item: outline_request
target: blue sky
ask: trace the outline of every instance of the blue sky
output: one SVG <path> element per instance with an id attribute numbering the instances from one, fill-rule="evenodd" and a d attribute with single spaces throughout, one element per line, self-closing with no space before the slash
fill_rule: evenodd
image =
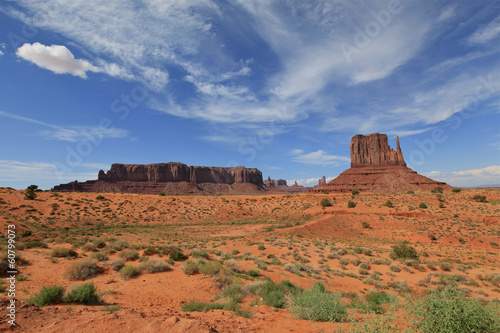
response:
<path id="1" fill-rule="evenodd" d="M 500 183 L 500 5 L 497 1 L 213 1 L 209 0 L 171 1 L 106 1 L 89 4 L 87 0 L 59 1 L 21 0 L 0 3 L 0 186 L 23 188 L 34 183 L 45 189 L 64 182 L 96 179 L 99 168 L 107 171 L 112 163 L 134 163 L 181 162 L 191 165 L 257 167 L 265 176 L 311 186 L 322 176 L 332 179 L 349 167 L 349 142 L 354 134 L 387 133 L 392 147 L 398 134 L 407 164 L 417 172 L 456 186 L 469 186 Z"/>

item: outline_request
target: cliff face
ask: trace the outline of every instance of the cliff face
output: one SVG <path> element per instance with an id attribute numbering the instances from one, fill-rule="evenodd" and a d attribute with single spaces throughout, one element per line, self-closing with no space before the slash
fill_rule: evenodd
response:
<path id="1" fill-rule="evenodd" d="M 325 180 L 320 180 L 318 185 L 313 188 L 311 192 L 321 193 L 325 191 L 330 192 L 351 192 L 354 188 L 363 191 L 384 193 L 391 192 L 397 192 L 422 189 L 427 190 L 432 190 L 437 186 L 441 186 L 445 189 L 451 189 L 451 187 L 445 183 L 436 181 L 419 174 L 407 167 L 403 157 L 399 142 L 399 138 L 397 138 L 397 150 L 395 151 L 389 147 L 388 142 L 387 135 L 375 133 L 368 135 L 357 135 L 352 138 L 350 147 L 351 153 L 351 168 L 343 172 L 337 177 L 328 183 L 324 184 Z"/>
<path id="2" fill-rule="evenodd" d="M 259 170 L 254 168 L 248 169 L 242 166 L 229 168 L 219 167 L 190 166 L 180 163 L 170 162 L 172 163 L 161 163 L 144 165 L 128 164 L 113 164 L 108 172 L 100 171 L 98 175 L 98 180 L 103 181 L 124 181 L 147 182 L 179 182 L 231 184 L 236 183 L 251 183 L 261 187 L 263 183 L 262 174 Z"/>
<path id="3" fill-rule="evenodd" d="M 98 180 L 89 181 L 80 183 L 76 181 L 66 184 L 62 184 L 54 187 L 52 191 L 107 192 L 117 192 L 134 193 L 157 194 L 161 192 L 168 194 L 207 194 L 230 193 L 253 193 L 264 191 L 261 171 L 255 168 L 235 167 L 227 168 L 219 167 L 190 166 L 180 163 L 171 162 L 145 165 L 127 164 L 113 164 L 108 172 L 100 170 L 98 174 Z"/>
<path id="4" fill-rule="evenodd" d="M 397 142 L 397 150 L 395 151 L 389 147 L 387 135 L 376 133 L 364 136 L 366 135 L 357 135 L 352 138 L 350 146 L 351 156 L 351 167 L 382 166 L 393 166 L 395 165 L 406 166 L 399 143 L 399 137 L 396 138 Z"/>
<path id="5" fill-rule="evenodd" d="M 284 186 L 288 186 L 286 180 L 282 179 L 275 180 L 268 177 L 268 179 L 264 181 L 264 185 L 268 186 L 269 187 L 275 187 Z"/>

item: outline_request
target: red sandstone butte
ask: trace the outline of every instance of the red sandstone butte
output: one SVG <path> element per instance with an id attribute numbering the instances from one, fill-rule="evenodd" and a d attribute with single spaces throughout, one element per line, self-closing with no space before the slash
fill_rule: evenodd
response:
<path id="1" fill-rule="evenodd" d="M 182 194 L 257 193 L 265 190 L 261 171 L 254 168 L 246 168 L 242 166 L 229 168 L 219 167 L 189 166 L 181 163 L 171 162 L 144 165 L 132 164 L 113 164 L 106 174 L 103 170 L 99 171 L 97 180 L 82 182 L 75 181 L 67 184 L 62 184 L 54 187 L 52 191 L 63 192 L 112 192 L 157 194 L 162 192 L 166 194 Z"/>
<path id="2" fill-rule="evenodd" d="M 399 137 L 396 138 L 397 143 L 397 147 L 396 151 L 389 147 L 387 135 L 376 133 L 368 135 L 356 135 L 352 138 L 350 146 L 351 156 L 351 168 L 343 172 L 337 177 L 328 183 L 316 186 L 310 191 L 315 193 L 326 192 L 350 192 L 354 189 L 362 191 L 382 193 L 391 192 L 397 192 L 422 189 L 425 190 L 431 190 L 438 186 L 451 190 L 452 187 L 443 182 L 438 182 L 417 173 L 406 166 L 400 146 L 399 141 Z"/>

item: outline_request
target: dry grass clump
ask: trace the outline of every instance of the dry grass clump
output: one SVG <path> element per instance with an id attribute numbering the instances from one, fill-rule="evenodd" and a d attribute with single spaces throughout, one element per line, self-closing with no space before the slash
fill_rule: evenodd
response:
<path id="1" fill-rule="evenodd" d="M 148 260 L 142 263 L 141 263 L 139 267 L 141 271 L 148 273 L 152 273 L 163 272 L 171 270 L 170 266 L 168 264 L 161 260 L 156 258 L 152 258 Z"/>
<path id="2" fill-rule="evenodd" d="M 53 257 L 60 257 L 58 258 L 65 257 L 78 257 L 78 255 L 74 250 L 61 247 L 57 247 L 52 250 L 51 255 Z"/>
<path id="3" fill-rule="evenodd" d="M 99 273 L 100 269 L 98 265 L 98 261 L 94 259 L 84 259 L 86 260 L 76 262 L 70 265 L 66 273 L 66 277 L 71 280 L 78 280 L 83 281 L 94 277 Z"/>

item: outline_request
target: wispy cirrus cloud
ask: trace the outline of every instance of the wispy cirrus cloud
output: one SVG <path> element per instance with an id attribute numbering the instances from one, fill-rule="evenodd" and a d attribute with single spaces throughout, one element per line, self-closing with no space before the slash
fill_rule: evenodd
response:
<path id="1" fill-rule="evenodd" d="M 500 34 L 500 15 L 492 21 L 491 22 L 475 31 L 467 40 L 469 43 L 476 44 L 483 44 L 492 41 L 497 38 Z"/>
<path id="2" fill-rule="evenodd" d="M 0 111 L 0 116 L 43 126 L 50 129 L 39 130 L 36 135 L 43 137 L 45 139 L 51 139 L 63 141 L 74 142 L 82 140 L 100 140 L 106 138 L 124 138 L 129 135 L 129 131 L 115 127 L 105 128 L 98 126 L 70 126 L 64 127 L 56 125 L 30 118 L 10 113 L 4 111 Z"/>
<path id="3" fill-rule="evenodd" d="M 306 153 L 299 149 L 293 149 L 291 152 L 292 156 L 293 154 L 292 161 L 305 164 L 326 165 L 340 165 L 338 164 L 349 162 L 350 158 L 344 156 L 330 155 L 323 150 L 319 150 L 314 152 Z"/>

